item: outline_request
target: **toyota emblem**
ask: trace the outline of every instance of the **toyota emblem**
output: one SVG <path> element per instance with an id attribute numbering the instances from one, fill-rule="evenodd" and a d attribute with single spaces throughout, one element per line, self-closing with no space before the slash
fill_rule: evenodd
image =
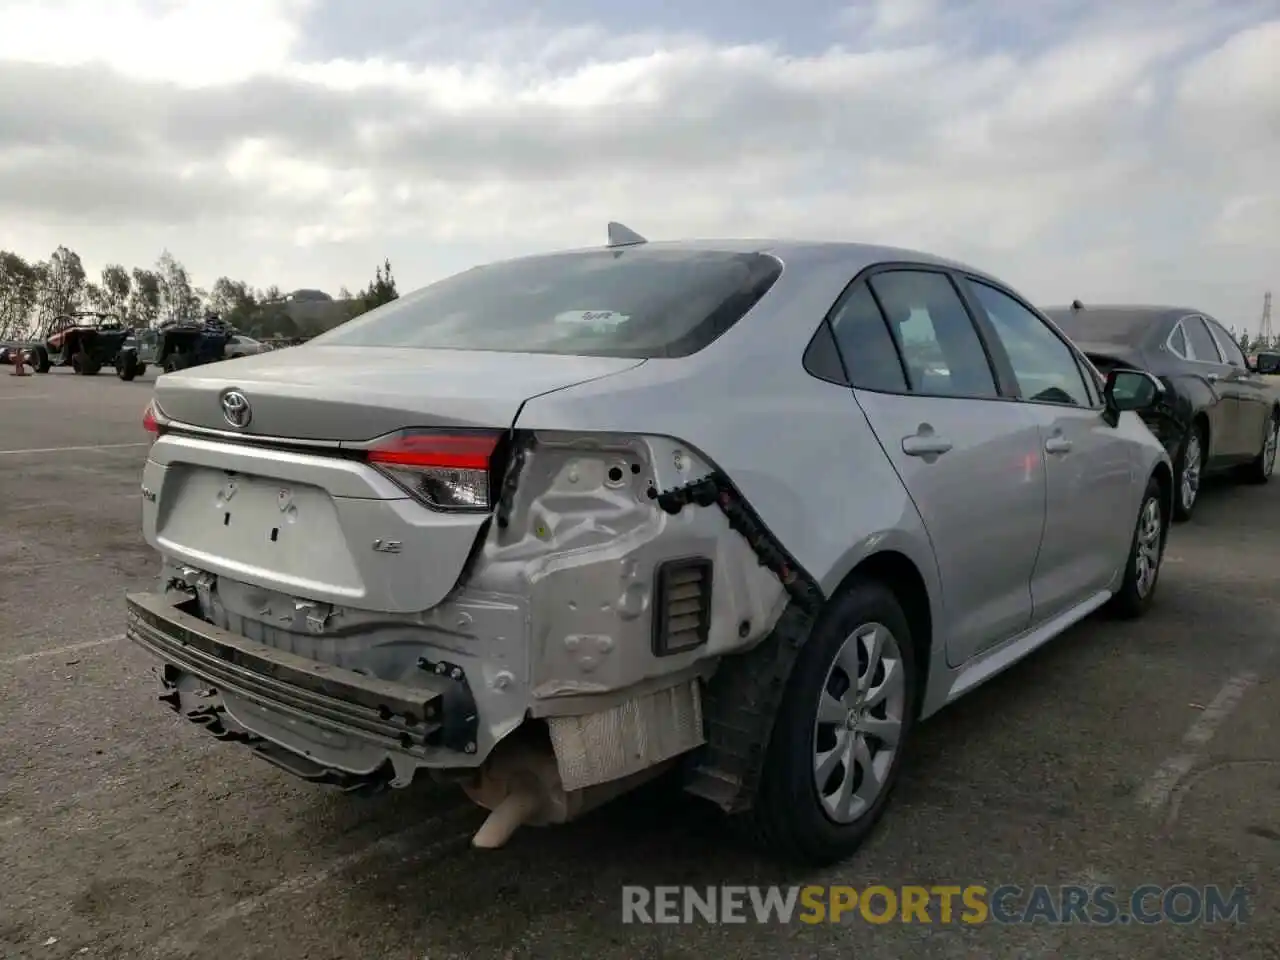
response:
<path id="1" fill-rule="evenodd" d="M 248 426 L 252 418 L 252 411 L 248 400 L 243 393 L 237 390 L 229 390 L 222 395 L 221 404 L 224 418 L 233 428 L 242 429 Z"/>

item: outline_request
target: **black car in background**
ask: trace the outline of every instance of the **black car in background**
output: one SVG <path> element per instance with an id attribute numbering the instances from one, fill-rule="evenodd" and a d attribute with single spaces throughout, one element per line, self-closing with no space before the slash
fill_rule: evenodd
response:
<path id="1" fill-rule="evenodd" d="M 1044 311 L 1084 352 L 1104 378 L 1111 369 L 1130 368 L 1148 371 L 1161 379 L 1169 391 L 1166 402 L 1143 417 L 1170 453 L 1176 473 L 1175 519 L 1188 520 L 1195 504 L 1202 476 L 1233 471 L 1254 482 L 1266 483 L 1274 469 L 1280 420 L 1280 401 L 1274 388 L 1246 358 L 1232 335 L 1217 321 L 1199 309 L 1162 306 L 1128 305 L 1087 306 L 1078 301 L 1067 307 L 1050 307 Z"/>
<path id="2" fill-rule="evenodd" d="M 1268 351 L 1260 351 L 1252 358 L 1255 372 L 1267 375 L 1280 375 L 1280 353 Z"/>

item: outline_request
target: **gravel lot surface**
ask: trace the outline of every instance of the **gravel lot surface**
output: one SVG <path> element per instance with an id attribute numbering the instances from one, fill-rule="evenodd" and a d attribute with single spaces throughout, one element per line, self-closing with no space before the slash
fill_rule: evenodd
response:
<path id="1" fill-rule="evenodd" d="M 147 446 L 139 421 L 154 377 L 131 383 L 58 372 L 23 379 L 0 373 L 0 866 L 0 957 L 444 960 L 448 958 L 851 958 L 1280 958 L 1280 717 L 1279 482 L 1263 488 L 1212 485 L 1192 523 L 1175 528 L 1156 609 L 1138 625 L 1091 620 L 920 728 L 895 803 L 874 841 L 853 862 L 821 874 L 787 875 L 735 846 L 711 810 L 652 790 L 623 799 L 568 827 L 524 830 L 500 852 L 474 852 L 467 839 L 483 817 L 459 793 L 429 786 L 361 800 L 303 784 L 177 718 L 158 702 L 149 658 L 122 642 L 124 590 L 149 584 L 156 564 L 139 533 L 139 477 Z M 620 892 L 624 884 L 1074 884 L 1247 885 L 1250 915 L 1244 925 L 872 925 L 856 917 L 838 925 L 623 925 Z"/>

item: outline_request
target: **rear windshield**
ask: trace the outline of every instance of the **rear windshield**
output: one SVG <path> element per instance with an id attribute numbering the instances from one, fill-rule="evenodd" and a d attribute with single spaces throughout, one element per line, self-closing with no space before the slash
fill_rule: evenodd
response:
<path id="1" fill-rule="evenodd" d="M 783 270 L 779 260 L 764 254 L 721 251 L 666 250 L 638 247 L 561 253 L 500 262 L 465 271 L 386 304 L 310 341 L 318 345 L 454 349 L 648 358 L 686 356 L 700 350 L 738 321 L 769 289 Z"/>
<path id="2" fill-rule="evenodd" d="M 1058 327 L 1072 339 L 1080 342 L 1109 343 L 1137 346 L 1144 342 L 1161 317 L 1156 313 L 1119 310 L 1093 309 L 1075 310 L 1061 308 L 1044 311 Z"/>

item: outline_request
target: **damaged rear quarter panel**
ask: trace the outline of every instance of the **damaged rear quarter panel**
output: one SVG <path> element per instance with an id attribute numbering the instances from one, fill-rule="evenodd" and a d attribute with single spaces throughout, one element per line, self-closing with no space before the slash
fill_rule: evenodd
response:
<path id="1" fill-rule="evenodd" d="M 701 661 L 742 647 L 766 633 L 783 606 L 783 588 L 718 510 L 686 509 L 673 516 L 659 507 L 653 494 L 707 476 L 712 468 L 689 448 L 663 436 L 538 432 L 525 455 L 511 501 L 501 513 L 505 523 L 494 523 L 467 582 L 467 589 L 527 597 L 532 615 L 528 628 L 532 712 L 545 715 L 575 710 L 546 703 L 553 699 L 608 693 L 693 671 Z M 702 556 L 713 561 L 710 629 L 705 643 L 685 652 L 658 657 L 652 647 L 655 575 L 662 562 Z"/>
<path id="2" fill-rule="evenodd" d="M 594 435 L 665 437 L 727 475 L 776 538 L 829 596 L 862 559 L 881 550 L 902 553 L 917 567 L 929 593 L 932 623 L 945 624 L 938 573 L 923 522 L 879 445 L 851 390 L 809 377 L 802 367 L 803 352 L 819 323 L 856 271 L 838 256 L 830 262 L 807 262 L 803 276 L 784 276 L 754 312 L 705 349 L 684 359 L 655 359 L 601 381 L 577 385 L 533 399 L 524 406 L 514 426 L 525 431 Z M 720 513 L 714 508 L 690 507 L 677 518 Z M 729 532 L 723 536 L 741 543 L 739 535 Z M 752 641 L 762 635 L 753 622 Z"/>

